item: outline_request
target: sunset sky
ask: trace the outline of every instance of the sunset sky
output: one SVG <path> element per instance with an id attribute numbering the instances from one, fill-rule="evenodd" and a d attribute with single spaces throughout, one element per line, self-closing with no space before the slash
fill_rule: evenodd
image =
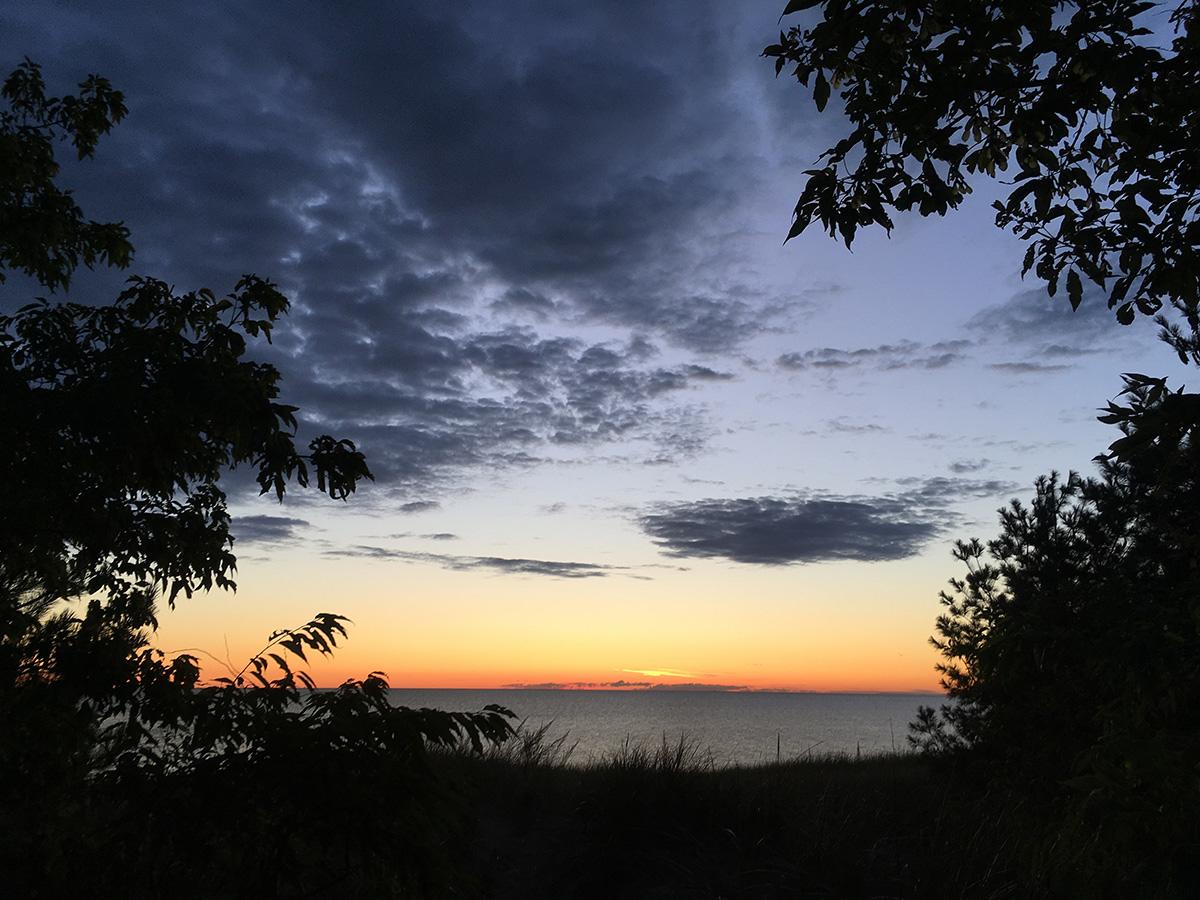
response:
<path id="1" fill-rule="evenodd" d="M 64 177 L 91 218 L 125 220 L 138 251 L 131 271 L 79 277 L 71 299 L 104 303 L 131 272 L 225 292 L 246 271 L 277 280 L 294 309 L 256 356 L 282 369 L 285 401 L 301 406 L 304 431 L 355 439 L 378 478 L 344 505 L 298 491 L 283 504 L 255 496 L 245 472 L 230 479 L 239 570 L 237 594 L 198 596 L 161 615 L 163 649 L 199 648 L 239 666 L 272 630 L 330 610 L 354 619 L 348 644 L 312 670 L 323 685 L 383 669 L 394 686 L 693 684 L 810 690 L 935 690 L 935 653 L 928 645 L 954 538 L 995 534 L 996 509 L 1051 469 L 1085 471 L 1116 434 L 1094 418 L 1128 371 L 1185 374 L 1145 320 L 1124 328 L 1091 296 L 1077 313 L 1019 274 L 1022 245 L 994 228 L 989 204 L 1005 190 L 986 184 L 950 219 L 899 218 L 894 234 L 863 233 L 852 250 L 815 231 L 783 245 L 803 172 L 843 127 L 835 102 L 820 116 L 805 91 L 758 54 L 777 37 L 783 2 L 279 4 L 9 4 L 0 15 L 0 60 L 6 74 L 28 55 L 58 94 L 95 71 L 125 92 L 130 112 L 90 161 L 65 166 Z M 17 277 L 0 287 L 0 307 L 11 311 L 37 293 Z"/>

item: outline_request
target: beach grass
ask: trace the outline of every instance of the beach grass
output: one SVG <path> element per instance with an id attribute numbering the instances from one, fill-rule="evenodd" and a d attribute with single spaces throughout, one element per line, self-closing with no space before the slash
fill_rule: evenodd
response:
<path id="1" fill-rule="evenodd" d="M 547 727 L 521 728 L 514 738 L 479 755 L 466 748 L 431 751 L 420 766 L 376 758 L 348 768 L 342 756 L 314 757 L 293 770 L 276 761 L 148 780 L 142 792 L 129 780 L 109 790 L 102 781 L 43 811 L 21 854 L 10 853 L 10 881 L 25 898 L 69 896 L 84 875 L 92 896 L 207 898 L 230 897 L 601 898 L 1123 898 L 1196 896 L 1171 860 L 1116 853 L 1102 823 L 1082 815 L 1069 796 L 1000 788 L 986 773 L 913 754 L 809 754 L 755 765 L 724 765 L 703 745 L 685 734 L 642 743 L 627 739 L 603 755 L 583 758 L 571 737 Z M 312 796 L 321 797 L 321 815 L 311 816 Z"/>
<path id="2" fill-rule="evenodd" d="M 1002 790 L 975 775 L 906 752 L 871 756 L 825 754 L 747 766 L 718 764 L 706 748 L 685 735 L 649 743 L 626 742 L 599 758 L 579 760 L 568 737 L 544 728 L 521 732 L 516 740 L 483 758 L 454 754 L 438 759 L 450 779 L 464 786 L 468 813 L 462 866 L 472 873 L 472 889 L 486 897 L 746 897 L 1023 897 L 1185 896 L 1182 887 L 1149 861 L 1118 859 L 1106 854 L 1102 838 L 1060 796 L 1033 801 L 1021 793 Z"/>

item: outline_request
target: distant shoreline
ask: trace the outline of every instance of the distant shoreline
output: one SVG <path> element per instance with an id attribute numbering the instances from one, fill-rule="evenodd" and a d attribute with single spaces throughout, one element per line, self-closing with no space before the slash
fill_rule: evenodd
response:
<path id="1" fill-rule="evenodd" d="M 945 697 L 944 692 L 927 690 L 864 691 L 832 691 L 755 688 L 695 688 L 686 686 L 666 685 L 652 687 L 614 688 L 521 686 L 510 685 L 501 687 L 416 687 L 393 686 L 389 689 L 396 691 L 423 692 L 450 692 L 563 693 L 596 694 L 666 693 L 709 694 L 770 694 L 836 696 L 918 696 Z"/>

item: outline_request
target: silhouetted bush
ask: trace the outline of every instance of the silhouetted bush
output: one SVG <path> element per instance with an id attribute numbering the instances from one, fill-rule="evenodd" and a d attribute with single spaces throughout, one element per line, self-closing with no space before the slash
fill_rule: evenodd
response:
<path id="1" fill-rule="evenodd" d="M 1172 859 L 1180 872 L 1192 872 L 1200 852 L 1193 821 L 1200 804 L 1200 446 L 1192 429 L 1169 441 L 1158 431 L 1152 440 L 1139 442 L 1137 428 L 1123 423 L 1138 452 L 1099 459 L 1099 477 L 1040 477 L 1030 506 L 1015 501 L 1001 512 L 1001 536 L 985 545 L 976 540 L 958 543 L 954 554 L 969 570 L 941 596 L 944 607 L 933 642 L 947 660 L 939 667 L 951 701 L 938 712 L 923 710 L 911 738 L 918 747 L 943 755 L 965 750 L 1006 782 L 1051 792 L 1070 790 L 1082 818 L 1079 827 L 1096 831 L 1100 848 L 1119 849 L 1150 867 Z M 1153 416 L 1161 399 L 1154 387 L 1135 377 L 1127 377 L 1131 407 L 1141 416 Z"/>

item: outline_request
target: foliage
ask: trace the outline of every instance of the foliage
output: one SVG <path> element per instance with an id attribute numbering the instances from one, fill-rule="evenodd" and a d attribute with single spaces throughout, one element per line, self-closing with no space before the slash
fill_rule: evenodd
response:
<path id="1" fill-rule="evenodd" d="M 418 884 L 447 879 L 445 834 L 464 825 L 454 786 L 429 768 L 430 747 L 461 749 L 475 754 L 508 738 L 510 713 L 493 705 L 473 714 L 393 706 L 381 672 L 325 692 L 300 688 L 310 677 L 290 667 L 289 658 L 332 653 L 346 622 L 341 616 L 323 613 L 299 628 L 277 631 L 239 673 L 198 688 L 195 658 L 184 655 L 169 661 L 149 645 L 149 633 L 114 627 L 113 633 L 132 644 L 120 653 L 98 653 L 87 622 L 64 614 L 46 625 L 49 638 L 32 642 L 58 651 L 16 690 L 0 690 L 0 710 L 14 729 L 0 743 L 1 822 L 10 838 L 0 850 L 0 862 L 17 892 L 30 897 L 71 894 L 71 879 L 84 871 L 98 894 L 115 896 L 210 895 L 257 892 L 267 895 L 359 880 Z M 79 648 L 93 658 L 124 661 L 136 687 L 79 701 L 66 669 L 52 666 Z M 46 725 L 59 722 L 73 752 L 49 746 Z M 88 612 L 102 615 L 113 608 L 95 605 Z"/>
<path id="2" fill-rule="evenodd" d="M 306 487 L 312 467 L 320 491 L 344 499 L 370 471 L 351 441 L 316 437 L 304 456 L 295 448 L 296 407 L 277 402 L 279 373 L 273 366 L 246 360 L 247 337 L 269 336 L 274 321 L 287 310 L 287 301 L 269 282 L 248 275 L 223 299 L 206 290 L 177 295 L 162 281 L 134 276 L 112 306 L 97 307 L 40 301 L 0 319 L 0 387 L 3 391 L 7 438 L 0 447 L 0 465 L 24 475 L 4 494 L 0 538 L 6 548 L 5 573 L 11 579 L 16 564 L 59 596 L 104 592 L 112 599 L 152 584 L 162 587 L 172 605 L 180 592 L 232 586 L 233 558 L 226 498 L 217 481 L 229 468 L 247 463 L 255 467 L 260 488 L 282 497 L 289 479 Z"/>
<path id="3" fill-rule="evenodd" d="M 181 591 L 233 586 L 234 557 L 221 475 L 240 464 L 254 465 L 261 490 L 282 497 L 289 480 L 307 487 L 311 468 L 320 491 L 344 500 L 370 472 L 352 442 L 321 435 L 303 455 L 295 449 L 295 407 L 277 402 L 279 373 L 273 366 L 246 360 L 247 338 L 270 337 L 274 322 L 287 311 L 288 301 L 270 282 L 248 274 L 222 299 L 206 289 L 178 295 L 163 281 L 135 276 L 113 305 L 97 307 L 40 300 L 0 319 L 0 395 L 7 433 L 0 447 L 0 466 L 14 474 L 0 502 L 0 588 L 34 598 L 104 593 L 110 602 L 123 602 L 153 586 L 163 588 L 171 605 Z M 70 194 L 56 187 L 55 143 L 70 142 L 81 159 L 92 154 L 100 137 L 125 115 L 123 96 L 94 74 L 81 83 L 79 96 L 47 97 L 39 68 L 28 60 L 3 83 L 9 108 L 0 118 L 0 224 L 0 280 L 7 266 L 23 270 L 50 290 L 67 286 L 79 263 L 126 266 L 133 252 L 123 225 L 86 222 Z"/>
<path id="4" fill-rule="evenodd" d="M 479 820 L 476 827 L 461 837 L 457 870 L 478 872 L 479 889 L 471 895 L 493 898 L 542 897 L 735 898 L 834 897 L 842 898 L 1007 897 L 1033 898 L 1194 897 L 1196 893 L 1171 873 L 1108 854 L 1059 797 L 1005 791 L 911 753 L 866 757 L 814 755 L 783 762 L 749 766 L 713 765 L 706 749 L 685 737 L 662 746 L 630 742 L 605 755 L 567 762 L 559 749 L 570 737 L 520 734 L 510 754 L 436 756 L 434 765 L 453 767 Z"/>
<path id="5" fill-rule="evenodd" d="M 1161 854 L 1194 855 L 1198 848 L 1182 839 L 1200 802 L 1200 553 L 1200 443 L 1192 433 L 1175 442 L 1144 444 L 1128 460 L 1101 458 L 1098 478 L 1039 478 L 1031 506 L 1014 502 L 1001 512 L 1001 535 L 985 545 L 976 540 L 957 543 L 955 555 L 968 569 L 941 597 L 944 608 L 932 642 L 946 660 L 939 668 L 951 701 L 939 711 L 923 710 L 910 739 L 919 747 L 940 754 L 969 749 L 1004 778 L 1043 785 L 1069 784 L 1091 811 L 1099 812 L 1113 840 Z M 1164 396 L 1158 384 L 1131 380 L 1132 405 L 1155 415 Z"/>
<path id="6" fill-rule="evenodd" d="M 849 129 L 806 174 L 788 240 L 817 222 L 849 247 L 860 228 L 876 225 L 891 231 L 893 211 L 943 215 L 961 205 L 975 183 L 986 178 L 1012 185 L 1006 198 L 995 202 L 996 223 L 1028 243 L 1021 274 L 1033 271 L 1053 297 L 1062 281 L 1073 309 L 1082 302 L 1085 280 L 1093 283 L 1121 323 L 1130 324 L 1138 314 L 1155 316 L 1162 338 L 1184 363 L 1200 364 L 1200 163 L 1193 137 L 1200 128 L 1200 1 L 1178 1 L 1168 17 L 1175 33 L 1166 49 L 1144 24 L 1160 5 L 1142 0 L 790 0 L 783 15 L 820 8 L 820 18 L 812 27 L 794 26 L 763 51 L 780 74 L 787 66 L 823 111 L 837 89 Z M 1171 392 L 1155 415 L 1200 424 L 1200 409 L 1194 396 Z M 1140 422 L 1147 441 L 1153 439 L 1157 419 Z"/>
<path id="7" fill-rule="evenodd" d="M 99 139 L 127 114 L 123 94 L 113 89 L 107 79 L 92 75 L 80 84 L 78 96 L 47 97 L 39 66 L 27 60 L 7 77 L 0 92 L 9 108 L 0 111 L 0 284 L 5 281 L 5 269 L 18 269 L 50 289 L 66 287 L 80 262 L 91 268 L 99 262 L 123 267 L 129 263 L 133 252 L 128 230 L 120 223 L 101 223 L 86 220 L 70 194 L 53 183 L 60 170 L 54 155 L 54 144 L 61 140 L 70 141 L 80 160 L 92 156 Z"/>
<path id="8" fill-rule="evenodd" d="M 1014 166 L 1013 190 L 997 207 L 997 222 L 1030 243 L 1024 270 L 1035 269 L 1053 294 L 1064 275 L 1072 306 L 1080 304 L 1083 276 L 1102 288 L 1121 321 L 1156 312 L 1167 302 L 1195 311 L 1200 287 L 1196 214 L 1200 199 L 1200 168 L 1191 136 L 1200 124 L 1199 44 L 1200 7 L 1191 0 L 1179 4 L 1170 17 L 1177 31 L 1169 51 L 1153 46 L 1140 18 L 1158 4 L 1139 0 L 1041 0 L 1034 2 L 931 0 L 901 3 L 890 0 L 793 1 L 784 13 L 821 6 L 824 18 L 809 30 L 794 26 L 763 54 L 775 58 L 777 73 L 790 63 L 800 84 L 812 83 L 818 109 L 839 89 L 851 130 L 822 156 L 822 166 L 807 173 L 790 238 L 816 220 L 850 244 L 859 226 L 893 227 L 888 209 L 943 215 L 971 193 L 971 175 L 994 177 Z"/>
<path id="9" fill-rule="evenodd" d="M 324 435 L 297 449 L 295 407 L 278 401 L 280 372 L 245 357 L 250 340 L 269 337 L 289 303 L 270 281 L 246 274 L 224 298 L 207 289 L 180 294 L 160 280 L 136 275 L 107 307 L 40 299 L 0 318 L 0 413 L 6 422 L 0 464 L 9 477 L 0 505 L 0 829 L 8 836 L 0 855 L 9 888 L 24 896 L 58 896 L 74 891 L 67 879 L 85 872 L 100 895 L 129 895 L 138 860 L 157 853 L 193 872 L 215 860 L 229 868 L 225 891 L 276 891 L 317 875 L 303 859 L 317 848 L 341 847 L 347 868 L 389 859 L 389 878 L 407 883 L 436 862 L 450 789 L 429 777 L 427 748 L 464 745 L 476 753 L 510 735 L 509 712 L 494 706 L 472 714 L 392 707 L 382 672 L 321 692 L 291 660 L 331 653 L 345 633 L 345 618 L 324 612 L 300 628 L 277 631 L 241 671 L 203 686 L 195 656 L 167 657 L 151 645 L 159 595 L 169 603 L 212 588 L 233 589 L 236 562 L 222 477 L 241 464 L 253 467 L 261 491 L 281 499 L 291 483 L 344 501 L 371 472 L 353 442 Z M 123 225 L 86 221 L 69 193 L 56 187 L 55 144 L 69 141 L 82 159 L 124 114 L 123 97 L 102 78 L 89 76 L 76 96 L 48 99 L 38 67 L 27 60 L 3 85 L 9 110 L 0 112 L 0 282 L 7 270 L 24 272 L 48 290 L 66 289 L 79 265 L 127 265 L 133 252 Z M 244 807 L 235 830 L 192 812 L 218 786 L 235 790 Z M 152 896 L 177 891 L 179 871 L 166 873 L 169 883 L 136 886 Z M 99 843 L 79 869 L 80 836 Z"/>

